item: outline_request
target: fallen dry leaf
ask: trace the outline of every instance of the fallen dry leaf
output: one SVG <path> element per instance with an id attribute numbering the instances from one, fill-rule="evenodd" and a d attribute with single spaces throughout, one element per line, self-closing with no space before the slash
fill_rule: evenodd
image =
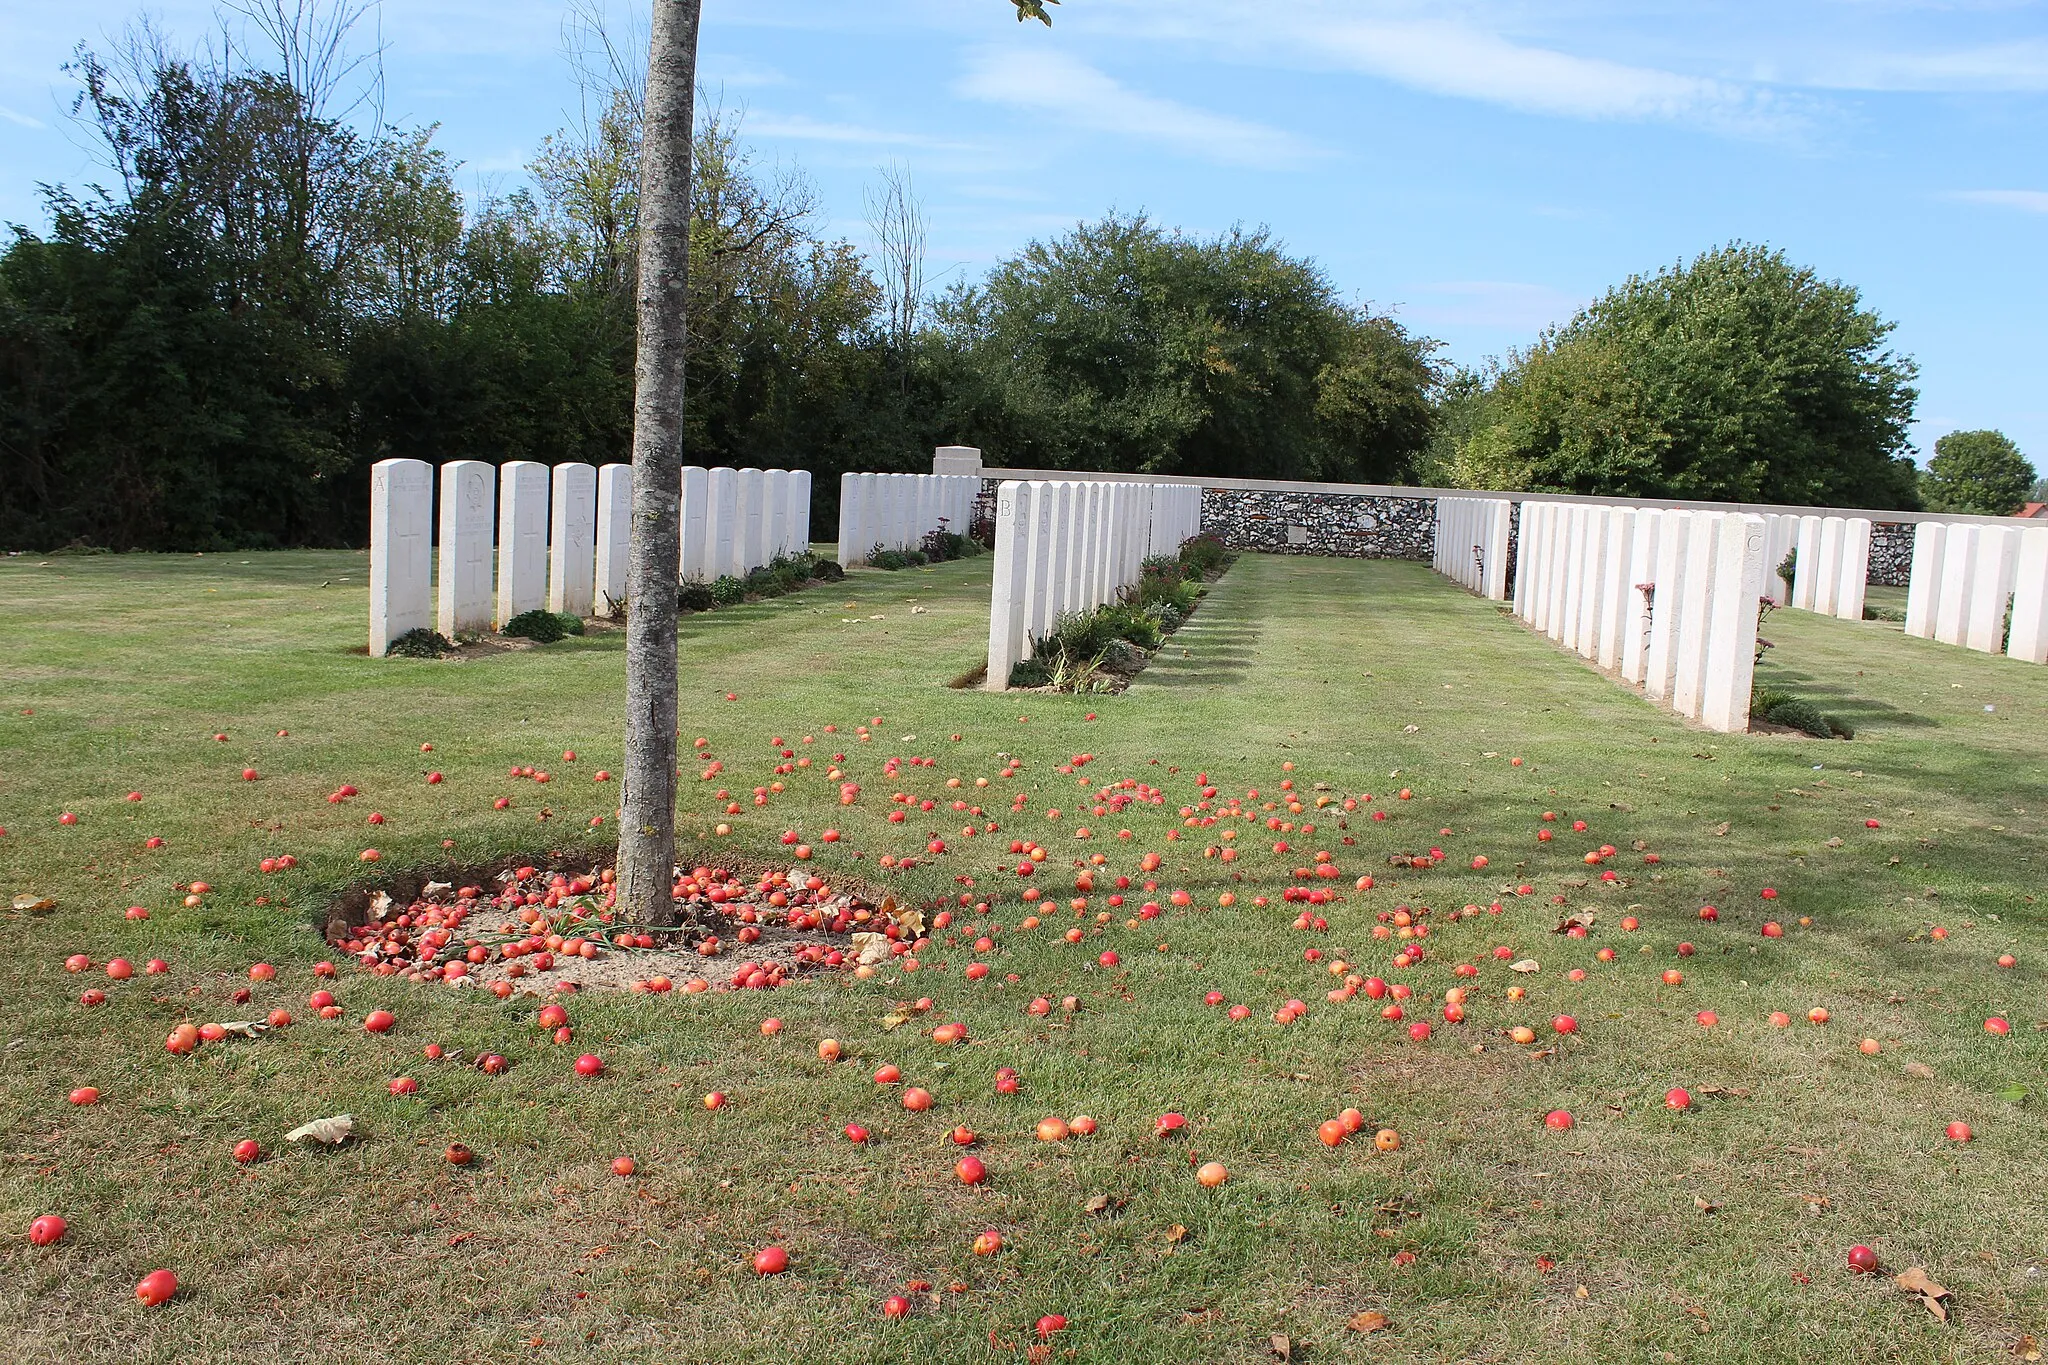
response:
<path id="1" fill-rule="evenodd" d="M 227 1033 L 247 1038 L 255 1038 L 269 1031 L 270 1026 L 266 1022 L 258 1021 L 235 1021 L 223 1023 L 221 1027 Z"/>
<path id="2" fill-rule="evenodd" d="M 30 893 L 18 893 L 12 897 L 12 907 L 16 912 L 31 913 L 43 913 L 56 909 L 57 902 L 53 899 Z"/>
<path id="3" fill-rule="evenodd" d="M 1703 1197 L 1695 1195 L 1694 1203 L 1697 1210 L 1705 1214 L 1711 1214 L 1715 1212 L 1721 1207 L 1719 1203 L 1710 1201 Z"/>
<path id="4" fill-rule="evenodd" d="M 1533 973 L 1540 970 L 1540 964 L 1534 959 L 1524 959 L 1510 964 L 1509 970 L 1524 974 Z"/>
<path id="5" fill-rule="evenodd" d="M 1918 1079 L 1935 1079 L 1935 1073 L 1933 1068 L 1925 1063 L 1915 1061 L 1906 1063 L 1903 1068 L 1904 1075 Z"/>
<path id="6" fill-rule="evenodd" d="M 289 1142 L 311 1141 L 326 1145 L 338 1145 L 348 1140 L 352 1132 L 353 1120 L 351 1115 L 345 1113 L 314 1120 L 293 1130 L 285 1136 Z"/>
<path id="7" fill-rule="evenodd" d="M 857 950 L 856 965 L 872 966 L 887 959 L 890 955 L 891 942 L 884 934 L 870 931 L 855 932 L 851 938 Z M 886 1017 L 882 1022 L 884 1029 L 893 1029 L 908 1021 L 911 1015 L 900 1012 Z"/>
<path id="8" fill-rule="evenodd" d="M 1349 1319 L 1347 1325 L 1351 1330 L 1362 1333 L 1372 1333 L 1388 1330 L 1391 1326 L 1391 1318 L 1385 1313 L 1374 1309 L 1357 1313 Z"/>
<path id="9" fill-rule="evenodd" d="M 1084 1210 L 1091 1215 L 1100 1215 L 1115 1211 L 1121 1207 L 1121 1202 L 1106 1194 L 1098 1194 L 1084 1202 Z"/>
<path id="10" fill-rule="evenodd" d="M 2017 1359 L 2028 1362 L 2039 1362 L 2042 1358 L 2042 1353 L 2036 1338 L 2029 1333 L 2019 1338 L 2010 1348 L 2011 1352 Z"/>
<path id="11" fill-rule="evenodd" d="M 1731 824 L 1727 822 L 1723 822 L 1715 828 L 1714 833 L 1717 837 L 1729 835 L 1731 828 Z"/>
<path id="12" fill-rule="evenodd" d="M 1286 1334 L 1273 1334 L 1269 1339 L 1269 1352 L 1278 1362 L 1288 1362 L 1292 1360 L 1292 1341 Z"/>
<path id="13" fill-rule="evenodd" d="M 1931 1279 L 1922 1267 L 1908 1267 L 1893 1277 L 1894 1283 L 1905 1292 L 1919 1299 L 1927 1310 L 1940 1321 L 1948 1322 L 1948 1311 L 1943 1301 L 1948 1297 L 1949 1291 Z"/>

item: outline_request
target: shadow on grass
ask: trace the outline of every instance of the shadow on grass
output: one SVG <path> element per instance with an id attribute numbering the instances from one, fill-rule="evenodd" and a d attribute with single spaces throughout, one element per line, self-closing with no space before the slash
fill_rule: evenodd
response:
<path id="1" fill-rule="evenodd" d="M 1781 687 L 1813 702 L 1824 711 L 1836 715 L 1860 732 L 1866 726 L 1924 729 L 1938 728 L 1939 721 L 1857 693 L 1844 684 L 1819 681 L 1813 675 L 1780 666 L 1773 666 L 1767 670 L 1759 670 L 1756 679 L 1757 687 Z"/>

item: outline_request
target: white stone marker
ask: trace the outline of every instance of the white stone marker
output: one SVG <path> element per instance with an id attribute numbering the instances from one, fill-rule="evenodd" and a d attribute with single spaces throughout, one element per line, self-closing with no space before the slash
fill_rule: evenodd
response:
<path id="1" fill-rule="evenodd" d="M 1708 729 L 1726 733 L 1746 732 L 1752 689 L 1758 614 L 1765 571 L 1766 528 L 1761 516 L 1726 513 L 1719 520 L 1705 676 L 1699 718 Z"/>
<path id="2" fill-rule="evenodd" d="M 512 461 L 500 466 L 499 475 L 496 625 L 501 628 L 516 616 L 544 606 L 547 592 L 549 512 L 549 470 L 538 462 Z"/>
<path id="3" fill-rule="evenodd" d="M 2048 527 L 2029 527 L 2018 532 L 2019 545 L 2017 550 L 2010 636 L 2007 651 L 2009 657 L 2037 664 L 2048 663 Z"/>
<path id="4" fill-rule="evenodd" d="M 1711 604 L 1723 513 L 1697 513 L 1692 519 L 1678 606 L 1678 638 L 1671 696 L 1673 708 L 1681 715 L 1698 718 L 1704 689 Z"/>
<path id="5" fill-rule="evenodd" d="M 1637 685 L 1643 681 L 1650 620 L 1649 605 L 1640 586 L 1651 582 L 1655 575 L 1662 513 L 1659 509 L 1637 509 L 1635 516 L 1623 613 L 1619 627 L 1621 634 L 1621 652 L 1618 667 L 1624 680 Z"/>
<path id="6" fill-rule="evenodd" d="M 848 472 L 842 474 L 838 534 L 836 550 L 838 561 L 844 567 L 863 562 L 867 556 L 867 547 L 861 544 L 867 498 L 867 485 L 872 476 Z"/>
<path id="7" fill-rule="evenodd" d="M 369 653 L 382 658 L 391 642 L 410 631 L 434 626 L 434 601 L 431 581 L 433 497 L 432 469 L 423 460 L 391 459 L 373 463 L 371 474 L 371 543 L 369 589 Z"/>
<path id="8" fill-rule="evenodd" d="M 1011 671 L 1024 655 L 1024 591 L 1028 557 L 1026 540 L 1037 492 L 1031 483 L 1004 480 L 998 487 L 996 518 L 997 525 L 985 688 L 996 691 L 1006 690 Z"/>
<path id="9" fill-rule="evenodd" d="M 1653 576 L 1653 606 L 1650 638 L 1645 659 L 1644 687 L 1646 696 L 1654 700 L 1667 700 L 1671 694 L 1680 632 L 1678 627 L 1683 581 L 1687 569 L 1686 558 L 1691 542 L 1691 522 L 1696 513 L 1675 510 L 1663 513 L 1658 531 L 1656 564 Z"/>
<path id="10" fill-rule="evenodd" d="M 1504 499 L 1490 500 L 1488 516 L 1485 595 L 1492 601 L 1507 601 L 1509 596 L 1508 565 L 1508 549 L 1512 532 L 1512 504 Z"/>
<path id="11" fill-rule="evenodd" d="M 788 487 L 789 471 L 777 468 L 770 468 L 764 472 L 765 484 L 765 503 L 763 517 L 765 531 L 764 564 L 788 552 Z"/>
<path id="12" fill-rule="evenodd" d="M 554 466 L 550 522 L 548 606 L 551 611 L 585 617 L 591 614 L 594 596 L 596 508 L 596 469 L 579 461 Z"/>
<path id="13" fill-rule="evenodd" d="M 496 470 L 484 461 L 460 460 L 444 463 L 440 470 L 439 542 L 436 629 L 450 640 L 490 628 L 493 600 L 493 544 Z"/>
<path id="14" fill-rule="evenodd" d="M 1964 642 L 1969 649 L 1995 654 L 2003 652 L 2007 607 L 2014 580 L 2018 545 L 2015 530 L 2000 526 L 1978 527 L 1978 542 L 1972 592 Z"/>
<path id="15" fill-rule="evenodd" d="M 1842 572 L 1842 558 L 1846 520 L 1839 517 L 1827 517 L 1822 520 L 1814 585 L 1815 589 L 1811 610 L 1821 615 L 1834 615 L 1837 609 Z"/>
<path id="16" fill-rule="evenodd" d="M 1614 507 L 1607 510 L 1607 529 L 1602 576 L 1599 627 L 1597 637 L 1597 662 L 1602 668 L 1615 669 L 1619 666 L 1622 648 L 1622 632 L 1628 597 L 1634 591 L 1629 574 L 1636 513 L 1632 508 Z"/>
<path id="17" fill-rule="evenodd" d="M 1075 486 L 1071 481 L 1058 481 L 1048 484 L 1050 533 L 1052 542 L 1049 603 L 1054 620 L 1072 609 L 1075 598 L 1073 579 L 1073 513 Z"/>
<path id="18" fill-rule="evenodd" d="M 1570 543 L 1570 504 L 1547 504 L 1543 634 L 1554 640 L 1561 638 L 1568 584 L 1568 563 Z"/>
<path id="19" fill-rule="evenodd" d="M 1800 516 L 1796 540 L 1795 577 L 1791 605 L 1802 610 L 1814 610 L 1815 597 L 1820 557 L 1821 518 L 1815 515 Z"/>
<path id="20" fill-rule="evenodd" d="M 749 467 L 738 470 L 735 576 L 744 577 L 749 571 L 766 563 L 767 525 L 766 476 L 763 469 Z"/>
<path id="21" fill-rule="evenodd" d="M 1517 552 L 1512 597 L 1512 609 L 1515 616 L 1526 622 L 1531 620 L 1533 613 L 1532 579 L 1530 562 L 1533 527 L 1533 504 L 1524 501 L 1518 504 L 1511 504 Z"/>
<path id="22" fill-rule="evenodd" d="M 1019 523 L 1020 551 L 1025 557 L 1023 614 L 1025 622 L 1027 655 L 1036 653 L 1036 644 L 1047 636 L 1057 614 L 1053 604 L 1056 587 L 1053 576 L 1056 495 L 1050 483 L 1035 483 L 1029 521 Z"/>
<path id="23" fill-rule="evenodd" d="M 1848 518 L 1845 522 L 1840 559 L 1840 568 L 1835 605 L 1835 614 L 1839 619 L 1859 622 L 1863 619 L 1868 583 L 1869 561 L 1873 524 L 1868 518 Z"/>
<path id="24" fill-rule="evenodd" d="M 1792 587 L 1776 572 L 1796 543 L 1800 518 L 1787 514 L 1771 514 L 1766 517 L 1767 526 L 1765 592 L 1778 607 L 1789 605 Z"/>
<path id="25" fill-rule="evenodd" d="M 1577 622 L 1577 637 L 1567 643 L 1582 657 L 1590 660 L 1597 657 L 1600 610 L 1606 554 L 1606 537 L 1608 529 L 1607 508 L 1590 506 L 1585 508 L 1586 536 L 1583 548 L 1584 565 L 1581 583 L 1581 600 Z"/>
<path id="26" fill-rule="evenodd" d="M 739 552 L 739 470 L 729 467 L 713 467 L 708 472 L 709 499 L 708 506 L 709 535 L 708 577 L 712 580 L 727 576 L 742 576 L 736 571 Z"/>
<path id="27" fill-rule="evenodd" d="M 1936 522 L 1920 522 L 1915 527 L 1913 552 L 1909 575 L 1909 596 L 1904 630 L 1907 635 L 1932 639 L 1939 598 L 1941 573 L 1945 555 L 1946 525 Z"/>
<path id="28" fill-rule="evenodd" d="M 1974 597 L 1978 528 L 1975 524 L 1949 524 L 1945 539 L 1944 556 L 1935 624 L 1935 638 L 1943 643 L 1961 645 L 1965 643 L 1970 609 Z"/>
<path id="29" fill-rule="evenodd" d="M 607 612 L 626 600 L 631 531 L 631 466 L 623 463 L 608 463 L 598 469 L 594 609 Z"/>
<path id="30" fill-rule="evenodd" d="M 1560 611 L 1553 621 L 1553 638 L 1567 648 L 1575 648 L 1578 637 L 1580 615 L 1586 596 L 1585 584 L 1586 552 L 1589 519 L 1586 506 L 1573 504 L 1566 509 L 1567 521 L 1565 547 L 1564 596 Z"/>
<path id="31" fill-rule="evenodd" d="M 800 555 L 811 550 L 811 534 L 810 530 L 813 477 L 811 470 L 800 469 L 790 471 L 789 484 L 789 504 L 786 521 L 790 552 Z"/>
<path id="32" fill-rule="evenodd" d="M 679 568 L 680 581 L 708 583 L 717 576 L 711 557 L 710 498 L 710 474 L 707 468 L 687 465 L 681 470 L 680 513 L 681 552 Z"/>

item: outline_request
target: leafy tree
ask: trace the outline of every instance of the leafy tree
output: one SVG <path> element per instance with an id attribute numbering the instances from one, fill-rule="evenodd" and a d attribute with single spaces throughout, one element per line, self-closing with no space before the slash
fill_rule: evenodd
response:
<path id="1" fill-rule="evenodd" d="M 1910 508 L 1918 502 L 1906 433 L 1916 398 L 1914 362 L 1886 348 L 1893 325 L 1862 307 L 1856 290 L 1791 264 L 1781 252 L 1738 242 L 1648 277 L 1632 277 L 1501 368 L 1483 386 L 1460 395 L 1470 429 L 1453 449 L 1438 448 L 1433 462 L 1469 486 L 1585 494 Z"/>
<path id="2" fill-rule="evenodd" d="M 2013 514 L 2027 501 L 2036 483 L 2036 471 L 2010 439 L 1997 430 L 1954 431 L 1936 440 L 1935 452 L 1920 480 L 1921 493 L 1929 510 L 1996 516 Z"/>
<path id="3" fill-rule="evenodd" d="M 1236 230 L 1205 242 L 1166 232 L 1143 217 L 1110 216 L 1001 262 L 978 288 L 958 288 L 938 306 L 960 396 L 953 420 L 956 434 L 997 451 L 1017 466 L 1246 477 L 1393 480 L 1426 442 L 1431 428 L 1432 343 L 1413 337 L 1391 320 L 1342 303 L 1317 266 L 1286 254 L 1265 231 Z"/>

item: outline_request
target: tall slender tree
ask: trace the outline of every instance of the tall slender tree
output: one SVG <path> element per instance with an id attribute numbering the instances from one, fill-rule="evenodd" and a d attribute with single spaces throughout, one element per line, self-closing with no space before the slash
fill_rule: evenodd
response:
<path id="1" fill-rule="evenodd" d="M 639 215 L 636 384 L 632 457 L 633 485 L 628 581 L 626 729 L 618 870 L 621 904 L 632 919 L 652 925 L 672 924 L 676 914 L 671 890 L 675 858 L 674 815 L 677 773 L 677 623 L 680 552 L 679 500 L 685 391 L 692 132 L 697 45 L 703 0 L 654 0 L 646 87 Z"/>
<path id="2" fill-rule="evenodd" d="M 632 520 L 628 575 L 627 687 L 624 774 L 617 867 L 620 903 L 632 920 L 653 925 L 673 924 L 677 916 L 671 891 L 675 857 L 674 811 L 677 775 L 677 590 L 680 562 L 679 494 L 684 419 L 693 100 L 702 0 L 654 0 L 644 105 L 640 185 Z M 1012 0 L 1020 23 L 1030 17 L 1051 25 L 1044 6 L 1060 0 Z"/>

